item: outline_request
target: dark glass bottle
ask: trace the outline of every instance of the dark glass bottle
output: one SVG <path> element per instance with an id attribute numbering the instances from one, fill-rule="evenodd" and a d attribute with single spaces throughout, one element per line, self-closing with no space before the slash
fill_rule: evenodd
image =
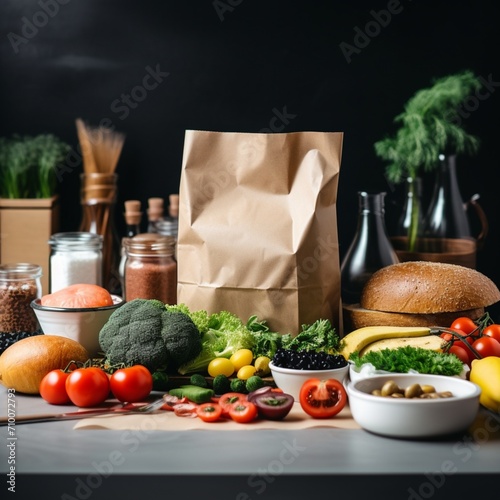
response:
<path id="1" fill-rule="evenodd" d="M 440 155 L 440 164 L 436 174 L 436 180 L 433 193 L 425 219 L 424 224 L 424 235 L 428 238 L 471 238 L 471 231 L 464 203 L 460 193 L 457 177 L 456 168 L 456 155 Z"/>
<path id="2" fill-rule="evenodd" d="M 358 191 L 359 207 L 357 229 L 354 237 L 341 264 L 341 293 L 342 301 L 346 304 L 355 304 L 359 303 L 362 290 L 366 282 L 374 272 L 381 268 L 400 262 L 388 237 L 385 222 L 385 216 L 384 201 L 386 193 L 371 193 Z"/>

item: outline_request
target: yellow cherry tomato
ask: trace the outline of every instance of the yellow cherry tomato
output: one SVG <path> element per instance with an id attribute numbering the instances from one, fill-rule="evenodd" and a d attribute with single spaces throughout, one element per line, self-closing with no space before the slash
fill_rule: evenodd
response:
<path id="1" fill-rule="evenodd" d="M 237 373 L 237 378 L 242 380 L 246 380 L 255 374 L 256 370 L 255 366 L 253 365 L 245 365 L 240 368 Z"/>
<path id="2" fill-rule="evenodd" d="M 235 370 L 234 366 L 230 360 L 226 358 L 214 358 L 209 364 L 208 368 L 208 372 L 211 377 L 215 377 L 221 374 L 225 375 L 229 377 L 233 374 Z"/>
<path id="3" fill-rule="evenodd" d="M 253 358 L 253 352 L 249 349 L 238 349 L 230 358 L 230 360 L 233 364 L 235 371 L 238 371 L 243 366 L 252 364 Z"/>

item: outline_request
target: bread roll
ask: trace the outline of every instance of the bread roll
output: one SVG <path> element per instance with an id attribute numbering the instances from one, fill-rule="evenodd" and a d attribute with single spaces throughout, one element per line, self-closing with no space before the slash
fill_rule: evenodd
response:
<path id="1" fill-rule="evenodd" d="M 458 316 L 465 316 L 475 320 L 483 315 L 486 307 L 500 301 L 500 292 L 496 285 L 485 275 L 473 269 L 453 264 L 418 261 L 411 261 L 387 266 L 374 273 L 364 286 L 359 304 L 344 306 L 346 326 L 349 330 L 368 326 L 441 326 L 448 327 Z"/>
<path id="2" fill-rule="evenodd" d="M 39 394 L 40 382 L 47 373 L 55 369 L 64 369 L 72 361 L 83 363 L 89 359 L 89 353 L 81 344 L 71 339 L 55 335 L 37 335 L 19 340 L 7 348 L 0 356 L 0 381 L 4 386 L 14 389 L 18 392 L 29 394 Z"/>

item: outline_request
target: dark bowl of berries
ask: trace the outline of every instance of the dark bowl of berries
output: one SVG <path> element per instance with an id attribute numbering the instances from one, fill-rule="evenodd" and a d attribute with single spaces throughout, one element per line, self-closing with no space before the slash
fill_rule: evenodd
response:
<path id="1" fill-rule="evenodd" d="M 344 383 L 347 379 L 349 371 L 349 366 L 344 356 L 337 354 L 329 354 L 324 352 L 310 351 L 301 351 L 285 349 L 278 349 L 272 359 L 269 365 L 273 379 L 277 387 L 294 397 L 295 401 L 299 401 L 300 389 L 307 380 L 312 379 L 318 379 L 323 380 L 334 379 Z"/>

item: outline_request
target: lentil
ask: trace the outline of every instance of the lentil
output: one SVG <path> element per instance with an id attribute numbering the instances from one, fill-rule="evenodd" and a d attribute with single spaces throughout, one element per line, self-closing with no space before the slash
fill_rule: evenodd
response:
<path id="1" fill-rule="evenodd" d="M 41 266 L 30 264 L 7 264 L 0 266 L 0 332 L 5 333 L 28 332 L 36 332 L 39 328 L 39 324 L 35 313 L 31 306 L 31 302 L 41 296 L 41 287 L 40 283 L 41 271 Z"/>

